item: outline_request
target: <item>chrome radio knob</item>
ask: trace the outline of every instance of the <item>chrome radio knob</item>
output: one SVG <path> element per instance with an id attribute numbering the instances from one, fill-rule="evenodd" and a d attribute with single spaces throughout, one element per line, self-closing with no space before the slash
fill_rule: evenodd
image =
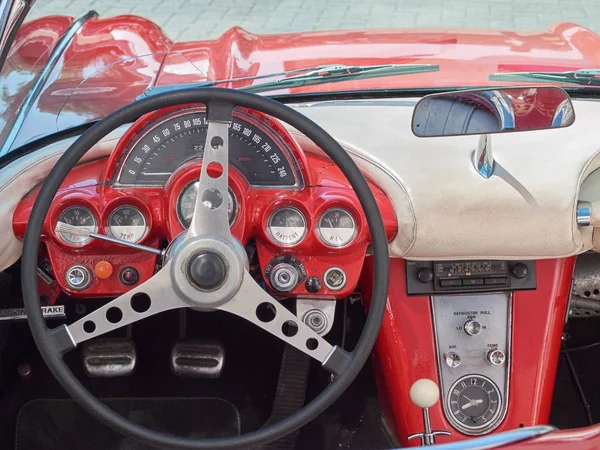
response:
<path id="1" fill-rule="evenodd" d="M 482 328 L 481 325 L 478 321 L 474 320 L 470 320 L 465 323 L 463 328 L 464 328 L 465 333 L 470 336 L 475 336 L 479 334 L 480 334 Z"/>

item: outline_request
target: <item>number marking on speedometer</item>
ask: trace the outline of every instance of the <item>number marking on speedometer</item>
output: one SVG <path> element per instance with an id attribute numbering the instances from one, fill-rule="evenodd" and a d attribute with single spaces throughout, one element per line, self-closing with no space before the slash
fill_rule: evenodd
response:
<path id="1" fill-rule="evenodd" d="M 185 161 L 203 157 L 207 128 L 207 123 L 204 111 L 194 110 L 167 119 L 145 132 L 136 142 L 126 156 L 120 170 L 116 181 L 120 185 L 142 185 L 159 186 L 164 184 L 172 173 Z M 295 176 L 298 172 L 289 149 L 255 122 L 255 119 L 242 113 L 237 113 L 230 127 L 230 162 L 253 186 L 300 187 L 301 181 Z"/>

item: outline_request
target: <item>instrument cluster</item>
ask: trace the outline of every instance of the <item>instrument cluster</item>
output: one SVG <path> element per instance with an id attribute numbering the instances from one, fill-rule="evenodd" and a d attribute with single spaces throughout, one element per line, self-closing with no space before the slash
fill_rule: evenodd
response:
<path id="1" fill-rule="evenodd" d="M 40 256 L 51 269 L 46 280 L 53 278 L 60 289 L 75 297 L 114 297 L 149 279 L 161 266 L 169 243 L 189 227 L 195 208 L 206 126 L 202 108 L 192 107 L 165 110 L 143 117 L 126 132 L 109 158 L 81 165 L 72 170 L 50 207 L 42 238 L 44 243 Z M 262 275 L 267 287 L 283 296 L 305 296 L 329 298 L 341 298 L 350 294 L 357 284 L 370 240 L 365 218 L 356 195 L 339 169 L 315 147 L 303 144 L 302 149 L 281 124 L 259 113 L 242 110 L 236 112 L 230 135 L 230 160 L 227 202 L 231 232 L 244 245 L 255 249 Z M 16 235 L 22 238 L 37 192 L 37 188 L 22 200 L 13 217 L 13 227 Z M 389 239 L 396 235 L 397 225 L 392 205 L 383 192 L 371 184 L 382 213 Z M 118 245 L 115 239 L 131 245 Z"/>

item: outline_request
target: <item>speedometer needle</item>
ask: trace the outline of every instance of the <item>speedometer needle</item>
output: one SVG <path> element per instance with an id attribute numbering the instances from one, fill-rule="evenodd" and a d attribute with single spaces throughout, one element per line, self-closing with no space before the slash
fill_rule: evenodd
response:
<path id="1" fill-rule="evenodd" d="M 149 252 L 160 256 L 164 256 L 164 251 L 150 247 L 115 238 L 89 231 L 89 230 L 82 227 L 73 226 L 63 222 L 58 222 L 54 232 L 58 233 L 62 233 L 75 235 L 85 237 L 89 237 L 119 245 L 132 248 L 143 251 Z"/>

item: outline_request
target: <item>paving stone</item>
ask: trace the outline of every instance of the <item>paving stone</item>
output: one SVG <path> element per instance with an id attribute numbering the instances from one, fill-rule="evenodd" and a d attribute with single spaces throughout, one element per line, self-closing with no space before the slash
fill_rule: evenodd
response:
<path id="1" fill-rule="evenodd" d="M 157 23 L 170 38 L 187 40 L 214 39 L 235 23 L 255 33 L 275 33 L 280 32 L 359 28 L 464 27 L 542 30 L 560 21 L 576 22 L 600 34 L 600 0 L 363 0 L 145 0 L 141 2 L 137 0 L 37 0 L 30 14 L 31 19 L 51 14 L 65 14 L 79 16 L 94 8 L 103 17 L 129 13 L 137 14 Z"/>

